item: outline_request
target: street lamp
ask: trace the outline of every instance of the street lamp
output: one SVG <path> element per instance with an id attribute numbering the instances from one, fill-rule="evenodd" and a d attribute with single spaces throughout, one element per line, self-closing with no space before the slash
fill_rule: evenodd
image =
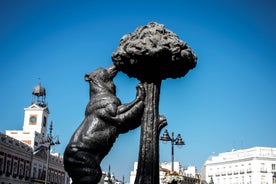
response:
<path id="1" fill-rule="evenodd" d="M 174 132 L 172 132 L 172 137 L 170 137 L 168 132 L 166 129 L 165 131 L 161 137 L 160 136 L 160 141 L 161 139 L 163 143 L 166 143 L 167 141 L 171 141 L 172 149 L 172 160 L 171 158 L 172 163 L 171 167 L 172 169 L 172 173 L 174 170 L 174 145 L 176 145 L 180 148 L 184 145 L 185 145 L 184 141 L 182 139 L 180 134 L 179 133 L 175 139 L 174 136 Z"/>
<path id="2" fill-rule="evenodd" d="M 48 175 L 49 161 L 51 146 L 57 145 L 61 143 L 60 142 L 58 136 L 55 136 L 55 138 L 52 134 L 53 127 L 53 123 L 51 120 L 50 129 L 50 133 L 47 137 L 46 141 L 43 141 L 42 144 L 46 145 L 48 149 L 47 152 L 46 168 L 45 179 L 45 184 L 47 184 Z"/>

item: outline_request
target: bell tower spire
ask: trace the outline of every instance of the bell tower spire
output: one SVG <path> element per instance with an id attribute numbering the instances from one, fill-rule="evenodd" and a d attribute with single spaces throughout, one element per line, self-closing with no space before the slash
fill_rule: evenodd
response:
<path id="1" fill-rule="evenodd" d="M 39 83 L 37 86 L 35 86 L 32 92 L 32 104 L 36 104 L 42 107 L 45 107 L 46 105 L 46 91 L 44 87 L 42 86 L 40 82 Z"/>

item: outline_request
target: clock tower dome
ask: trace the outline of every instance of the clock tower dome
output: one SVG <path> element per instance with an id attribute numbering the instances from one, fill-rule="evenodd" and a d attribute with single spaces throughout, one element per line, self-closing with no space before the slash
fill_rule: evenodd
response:
<path id="1" fill-rule="evenodd" d="M 42 137 L 46 136 L 48 117 L 49 113 L 50 114 L 48 106 L 45 99 L 46 99 L 46 91 L 44 87 L 40 84 L 36 86 L 35 86 L 32 92 L 32 101 L 30 106 L 24 109 L 25 112 L 24 119 L 23 131 L 35 131 L 40 134 L 41 134 Z"/>

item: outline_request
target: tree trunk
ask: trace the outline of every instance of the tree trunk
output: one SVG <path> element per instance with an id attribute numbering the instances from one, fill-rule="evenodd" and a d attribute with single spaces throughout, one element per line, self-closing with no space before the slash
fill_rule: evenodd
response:
<path id="1" fill-rule="evenodd" d="M 135 184 L 159 184 L 159 98 L 160 94 L 161 80 L 158 80 L 150 83 L 144 82 L 143 81 L 143 85 L 145 89 L 146 94 L 145 103 L 145 107 L 141 125 L 140 148 L 139 153 L 137 173 L 136 175 Z"/>

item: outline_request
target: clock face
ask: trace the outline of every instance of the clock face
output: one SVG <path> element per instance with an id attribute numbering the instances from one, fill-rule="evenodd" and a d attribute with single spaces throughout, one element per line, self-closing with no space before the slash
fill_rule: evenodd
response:
<path id="1" fill-rule="evenodd" d="M 35 115 L 31 115 L 29 120 L 30 124 L 36 124 L 37 118 Z"/>

